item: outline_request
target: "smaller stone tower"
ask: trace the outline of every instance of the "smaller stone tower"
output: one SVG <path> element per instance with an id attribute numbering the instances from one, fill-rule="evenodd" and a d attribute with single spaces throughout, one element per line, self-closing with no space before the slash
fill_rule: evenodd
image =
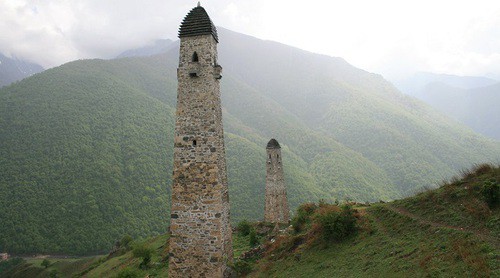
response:
<path id="1" fill-rule="evenodd" d="M 266 149 L 267 153 L 267 157 L 266 170 L 267 168 L 266 183 L 265 208 L 265 221 L 273 223 L 289 223 L 289 210 L 287 202 L 287 198 L 281 152 L 281 148 L 277 140 L 271 139 L 268 143 Z"/>

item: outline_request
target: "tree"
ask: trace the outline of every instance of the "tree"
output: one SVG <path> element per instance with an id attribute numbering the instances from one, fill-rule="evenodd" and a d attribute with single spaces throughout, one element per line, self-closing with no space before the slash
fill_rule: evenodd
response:
<path id="1" fill-rule="evenodd" d="M 41 264 L 41 267 L 42 265 L 45 269 L 49 267 L 47 266 L 50 266 L 50 261 L 48 259 L 44 259 Z"/>
<path id="2" fill-rule="evenodd" d="M 237 229 L 239 234 L 243 236 L 245 236 L 249 234 L 251 229 L 251 225 L 247 220 L 243 220 L 237 224 Z"/>
<path id="3" fill-rule="evenodd" d="M 252 247 L 258 244 L 258 240 L 257 235 L 255 229 L 252 228 L 249 234 L 250 235 L 249 238 L 249 243 L 251 247 L 252 245 Z"/>
<path id="4" fill-rule="evenodd" d="M 51 278 L 55 278 L 59 277 L 58 275 L 58 271 L 55 269 L 54 269 L 49 273 L 49 277 Z"/>
<path id="5" fill-rule="evenodd" d="M 138 258 L 142 258 L 143 260 L 140 265 L 140 268 L 147 268 L 151 260 L 152 255 L 153 251 L 151 248 L 147 247 L 143 244 L 140 245 L 136 246 L 135 246 L 133 250 L 133 253 L 134 257 Z"/>
<path id="6" fill-rule="evenodd" d="M 130 248 L 130 244 L 133 240 L 133 238 L 129 235 L 128 234 L 123 236 L 120 242 L 120 246 L 126 249 L 127 250 L 131 249 Z"/>
<path id="7" fill-rule="evenodd" d="M 125 268 L 118 273 L 116 277 L 119 278 L 134 278 L 141 277 L 140 272 L 138 272 L 138 270 L 133 269 L 129 268 Z"/>

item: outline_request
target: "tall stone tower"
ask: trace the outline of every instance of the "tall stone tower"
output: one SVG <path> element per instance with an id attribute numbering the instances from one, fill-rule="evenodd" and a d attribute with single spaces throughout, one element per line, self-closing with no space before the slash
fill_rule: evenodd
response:
<path id="1" fill-rule="evenodd" d="M 266 165 L 267 173 L 266 177 L 265 214 L 265 221 L 275 223 L 289 223 L 289 211 L 288 207 L 283 167 L 282 163 L 281 148 L 277 140 L 271 139 L 268 143 L 266 148 L 267 154 L 267 161 Z"/>
<path id="2" fill-rule="evenodd" d="M 230 274 L 228 263 L 233 259 L 232 250 L 231 229 L 229 219 L 229 203 L 220 94 L 221 67 L 217 62 L 217 48 L 218 38 L 216 29 L 204 8 L 198 4 L 185 17 L 180 27 L 179 33 L 180 43 L 179 64 L 177 72 L 178 82 L 176 119 L 174 142 L 174 165 L 173 176 L 169 252 L 169 277 L 226 277 Z"/>

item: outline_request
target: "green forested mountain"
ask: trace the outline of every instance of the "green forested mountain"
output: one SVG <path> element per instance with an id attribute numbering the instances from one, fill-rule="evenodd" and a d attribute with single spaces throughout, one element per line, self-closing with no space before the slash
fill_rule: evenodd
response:
<path id="1" fill-rule="evenodd" d="M 86 60 L 73 62 L 44 72 L 0 90 L 0 251 L 19 253 L 47 252 L 80 254 L 107 250 L 115 240 L 127 233 L 137 237 L 164 233 L 167 229 L 176 89 L 177 46 L 162 55 L 111 60 Z M 341 59 L 314 54 L 284 45 L 262 40 L 220 29 L 219 58 L 223 68 L 222 91 L 232 220 L 259 219 L 263 214 L 265 171 L 265 145 L 271 137 L 276 138 L 282 146 L 289 201 L 293 210 L 300 203 L 307 201 L 346 199 L 366 201 L 394 199 L 410 193 L 422 186 L 430 185 L 476 162 L 495 161 L 500 158 L 500 143 L 477 135 L 467 128 L 446 118 L 420 102 L 403 95 L 381 77 L 353 67 Z"/>
<path id="2" fill-rule="evenodd" d="M 173 110 L 147 94 L 137 86 L 131 85 L 124 75 L 112 73 L 120 70 L 122 63 L 104 65 L 102 61 L 86 61 L 71 63 L 25 80 L 1 92 L 0 142 L 0 202 L 1 206 L 0 247 L 13 252 L 29 252 L 42 251 L 79 253 L 104 250 L 122 233 L 145 234 L 165 231 L 168 177 L 171 149 L 166 147 L 172 125 Z M 144 73 L 154 80 L 154 72 L 148 72 L 144 67 Z"/>
<path id="3" fill-rule="evenodd" d="M 316 169 L 336 159 L 321 160 L 322 156 L 339 155 L 347 148 L 361 155 L 360 159 L 370 160 L 371 165 L 384 173 L 402 194 L 406 194 L 415 188 L 449 176 L 457 170 L 484 159 L 495 161 L 499 159 L 500 143 L 478 136 L 466 127 L 448 119 L 422 103 L 402 94 L 380 76 L 353 67 L 342 59 L 318 55 L 277 43 L 260 41 L 251 37 L 222 31 L 224 41 L 220 44 L 221 62 L 227 72 L 248 84 L 265 98 L 264 102 L 272 103 L 274 113 L 284 111 L 291 114 L 290 118 L 285 120 L 289 126 L 306 126 L 305 136 L 297 136 L 299 132 L 279 124 L 269 128 L 269 119 L 262 120 L 251 113 L 240 115 L 252 100 L 239 97 L 233 101 L 226 101 L 226 109 L 233 114 L 240 114 L 239 118 L 266 136 L 277 136 L 279 141 L 283 141 L 308 162 L 312 172 L 321 172 L 326 175 L 323 184 L 329 183 L 338 196 L 339 186 L 349 184 L 348 194 L 355 199 L 352 183 L 333 183 L 345 171 L 323 171 Z M 320 141 L 332 139 L 337 142 L 327 142 L 331 153 L 318 143 L 308 144 L 309 139 L 298 142 L 294 141 L 296 137 L 302 138 L 315 134 Z M 225 101 L 236 90 L 226 90 Z M 377 179 L 372 176 L 366 179 L 372 182 Z M 322 179 L 315 176 L 320 184 Z M 353 159 L 354 155 L 346 154 Z M 347 165 L 345 158 L 342 164 Z"/>

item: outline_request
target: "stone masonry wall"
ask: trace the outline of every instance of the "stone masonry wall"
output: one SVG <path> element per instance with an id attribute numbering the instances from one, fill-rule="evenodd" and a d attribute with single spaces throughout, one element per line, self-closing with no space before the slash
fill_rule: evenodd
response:
<path id="1" fill-rule="evenodd" d="M 282 161 L 281 150 L 280 148 L 267 148 L 267 156 L 266 167 L 267 173 L 266 178 L 265 213 L 264 218 L 266 222 L 279 223 L 289 223 L 289 210 L 288 206 Z"/>
<path id="2" fill-rule="evenodd" d="M 181 37 L 178 76 L 177 110 L 174 143 L 174 165 L 173 176 L 169 251 L 169 277 L 226 277 L 230 274 L 227 265 L 232 259 L 232 250 L 231 229 L 229 219 L 229 203 L 225 156 L 219 81 L 221 68 L 217 63 L 217 43 L 211 35 Z M 198 62 L 192 61 L 195 50 L 198 57 Z"/>

